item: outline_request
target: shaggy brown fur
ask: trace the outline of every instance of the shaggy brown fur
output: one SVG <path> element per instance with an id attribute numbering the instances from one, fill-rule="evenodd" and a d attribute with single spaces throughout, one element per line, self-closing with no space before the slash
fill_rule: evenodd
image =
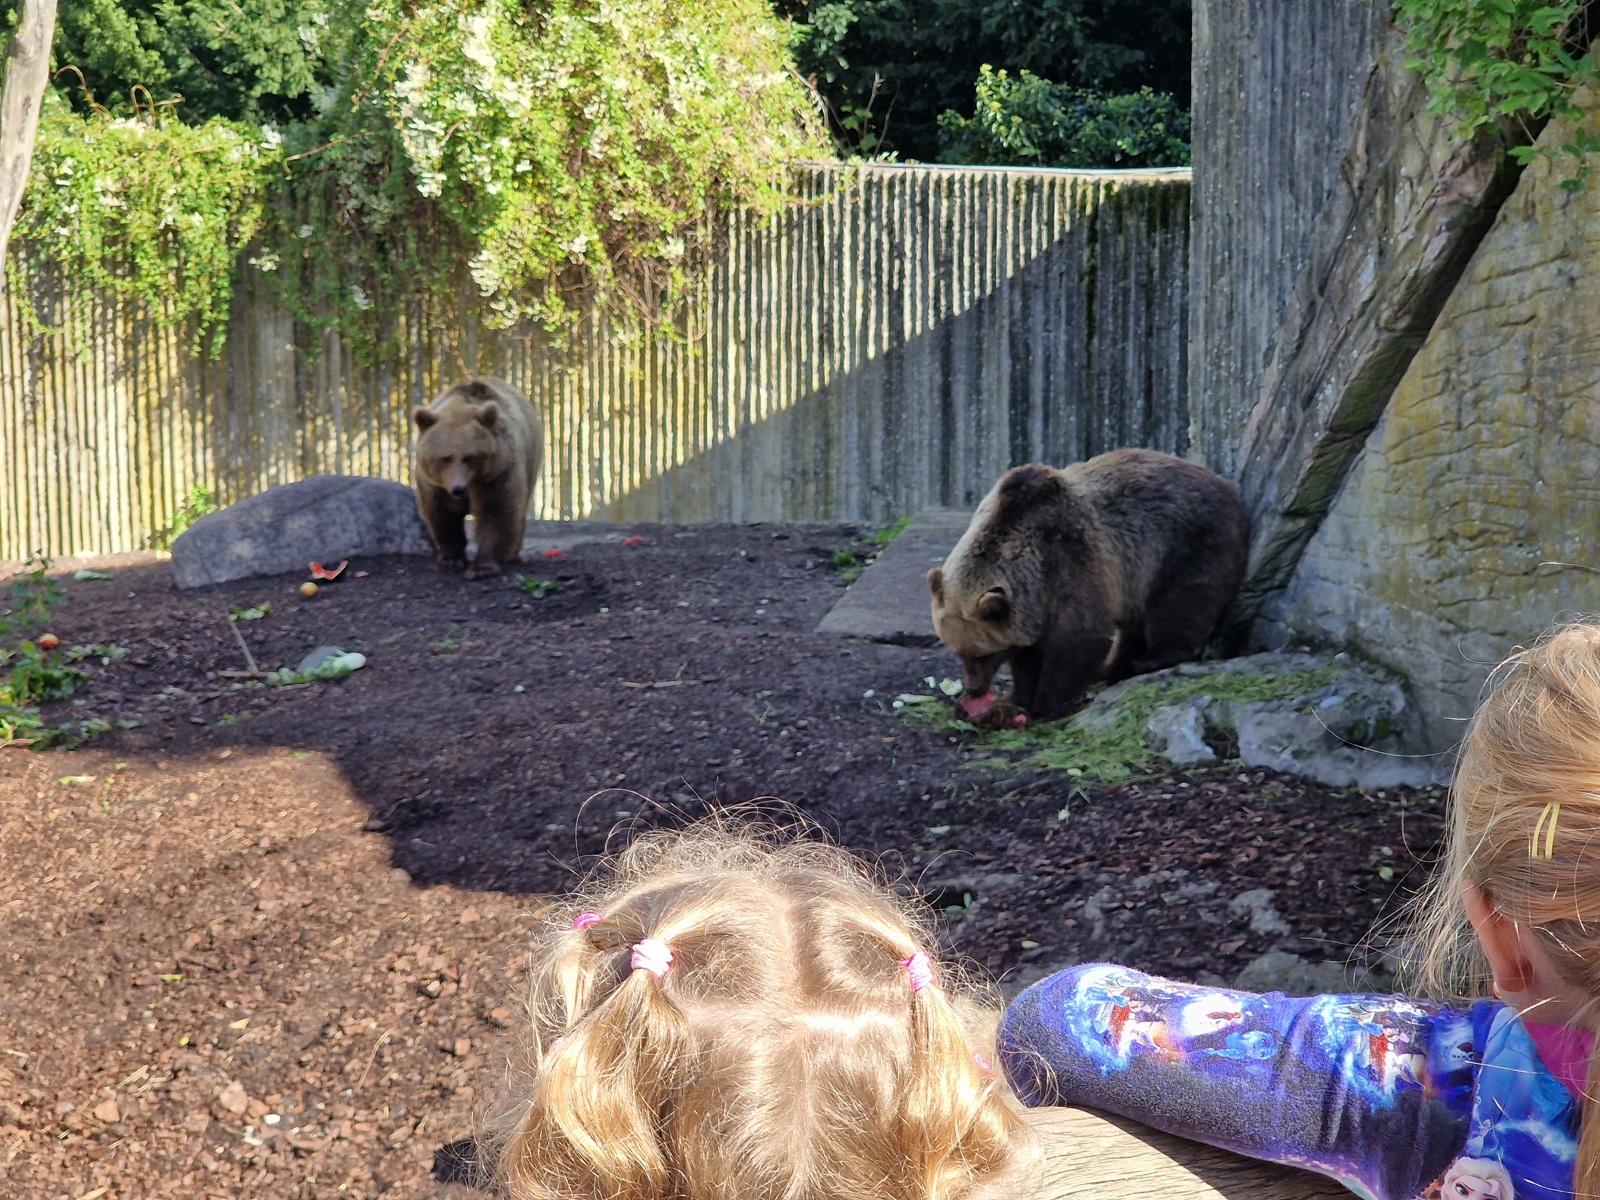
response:
<path id="1" fill-rule="evenodd" d="M 1194 464 L 1149 450 L 1123 449 L 1060 470 L 1034 463 L 1008 471 L 981 503 L 968 529 L 944 564 L 928 573 L 934 623 L 941 639 L 962 658 L 968 698 L 987 696 L 998 668 L 1009 661 L 1014 681 L 1012 699 L 1034 719 L 1050 719 L 1070 710 L 1090 684 L 1167 667 L 1198 654 L 1239 587 L 1247 553 L 1247 515 L 1237 486 Z"/>
<path id="2" fill-rule="evenodd" d="M 462 566 L 466 551 L 465 518 L 470 511 L 475 522 L 476 548 L 473 563 L 465 572 L 470 579 L 497 576 L 520 555 L 532 490 L 542 461 L 542 433 L 535 409 L 519 391 L 498 378 L 480 377 L 453 386 L 431 404 L 412 413 L 419 432 L 415 458 L 414 481 L 419 511 L 429 530 L 441 566 Z"/>

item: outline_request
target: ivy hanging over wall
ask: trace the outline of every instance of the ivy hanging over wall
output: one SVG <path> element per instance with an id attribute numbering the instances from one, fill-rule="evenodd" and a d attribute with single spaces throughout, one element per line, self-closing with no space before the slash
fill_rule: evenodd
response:
<path id="1" fill-rule="evenodd" d="M 1596 79 L 1597 63 L 1590 49 L 1597 19 L 1592 0 L 1394 0 L 1395 21 L 1404 29 L 1411 58 L 1406 65 L 1422 74 L 1430 92 L 1430 112 L 1457 118 L 1463 139 L 1489 128 L 1520 126 L 1528 142 L 1510 147 L 1511 156 L 1525 166 L 1541 153 L 1575 160 L 1575 172 L 1561 184 L 1569 189 L 1581 186 L 1593 166 L 1587 157 L 1600 149 L 1600 136 L 1579 130 L 1561 146 L 1534 146 L 1534 125 L 1555 118 L 1577 119 L 1583 115 L 1576 98 L 1579 90 Z"/>
<path id="2" fill-rule="evenodd" d="M 370 351 L 381 347 L 384 317 L 400 304 L 429 294 L 448 305 L 472 288 L 495 324 L 535 320 L 553 329 L 570 328 L 587 301 L 626 306 L 659 318 L 705 267 L 720 215 L 738 207 L 773 214 L 783 205 L 793 163 L 828 155 L 806 91 L 789 67 L 789 29 L 762 0 L 434 0 L 370 0 L 334 6 L 317 40 L 337 82 L 319 97 L 314 120 L 252 127 L 218 118 L 186 126 L 178 103 L 135 104 L 133 115 L 116 116 L 94 103 L 80 115 L 58 103 L 45 121 L 18 234 L 81 282 L 145 303 L 157 321 L 193 322 L 202 337 L 224 326 L 238 270 L 255 271 L 299 318 L 339 330 Z"/>
<path id="3" fill-rule="evenodd" d="M 115 117 L 102 111 L 80 116 L 55 103 L 42 120 L 29 183 L 16 238 L 46 252 L 59 272 L 80 287 L 143 302 L 158 323 L 193 325 L 196 349 L 226 323 L 239 251 L 262 230 L 272 179 L 281 175 L 282 141 L 256 128 L 214 118 L 198 126 L 183 125 L 166 108 L 142 107 L 131 116 Z M 12 286 L 24 295 L 20 255 L 6 263 Z"/>

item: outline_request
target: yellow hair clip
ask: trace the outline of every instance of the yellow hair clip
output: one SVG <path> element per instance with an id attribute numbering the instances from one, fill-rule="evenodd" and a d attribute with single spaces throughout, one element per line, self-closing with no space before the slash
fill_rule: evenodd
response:
<path id="1" fill-rule="evenodd" d="M 1549 802 L 1544 807 L 1535 825 L 1530 838 L 1529 856 L 1533 859 L 1553 860 L 1554 843 L 1561 807 L 1560 802 Z M 1542 849 L 1539 842 L 1543 831 L 1543 844 Z"/>

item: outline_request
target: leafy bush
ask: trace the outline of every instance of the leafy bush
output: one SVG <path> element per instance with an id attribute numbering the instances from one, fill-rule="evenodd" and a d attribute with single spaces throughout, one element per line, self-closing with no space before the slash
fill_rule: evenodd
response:
<path id="1" fill-rule="evenodd" d="M 1120 168 L 1188 165 L 1190 158 L 1190 118 L 1173 97 L 1144 88 L 1131 94 L 1112 95 L 1050 82 L 1024 70 L 1015 79 L 984 64 L 977 83 L 975 113 L 970 119 L 948 110 L 938 119 L 944 138 L 942 158 L 951 162 L 1090 168 Z"/>
<path id="2" fill-rule="evenodd" d="M 788 59 L 789 28 L 760 0 L 534 0 L 448 0 L 421 6 L 398 0 L 334 6 L 323 19 L 287 0 L 225 0 L 245 41 L 261 23 L 260 45 L 221 50 L 200 36 L 215 0 L 96 0 L 87 29 L 109 31 L 100 87 L 141 97 L 132 115 L 118 116 L 97 105 L 75 115 L 57 97 L 47 118 L 16 237 L 26 253 L 42 254 L 86 286 L 145 303 L 157 319 L 213 332 L 225 323 L 241 250 L 299 320 L 345 332 L 356 350 L 374 351 L 393 314 L 421 302 L 448 314 L 472 284 L 502 325 L 530 318 L 561 328 L 593 297 L 659 315 L 706 264 L 720 214 L 739 206 L 774 213 L 784 202 L 792 163 L 821 155 L 827 144 Z M 277 126 L 244 125 L 218 117 L 185 126 L 192 106 L 159 90 L 178 85 L 162 39 L 171 36 L 215 72 L 255 81 L 241 115 L 267 114 L 269 96 L 316 96 L 304 120 Z M 144 20 L 145 4 L 177 23 L 169 30 Z M 155 104 L 132 84 L 155 86 Z"/>
<path id="3" fill-rule="evenodd" d="M 174 326 L 193 321 L 194 347 L 226 324 L 239 253 L 262 228 L 269 186 L 282 172 L 281 140 L 260 130 L 216 118 L 194 127 L 181 123 L 168 107 L 148 108 L 131 117 L 113 117 L 102 110 L 82 117 L 57 105 L 43 118 L 16 237 L 45 252 L 55 269 L 86 289 L 144 302 L 155 321 Z M 19 255 L 6 263 L 15 294 L 26 297 Z"/>
<path id="4" fill-rule="evenodd" d="M 788 31 L 759 0 L 628 0 L 549 0 L 531 8 L 518 0 L 450 0 L 419 7 L 402 0 L 375 0 L 338 11 L 332 24 L 345 63 L 341 90 L 315 134 L 328 150 L 312 151 L 296 174 L 302 195 L 330 197 L 325 209 L 308 216 L 306 251 L 325 256 L 331 242 L 349 271 L 340 288 L 369 302 L 419 276 L 444 293 L 460 287 L 455 265 L 467 259 L 471 280 L 500 324 L 531 317 L 558 326 L 575 316 L 575 301 L 594 295 L 656 312 L 686 285 L 714 236 L 714 214 L 740 205 L 774 213 L 784 201 L 791 163 L 821 153 L 821 132 L 807 125 L 809 102 L 787 68 Z"/>
<path id="5" fill-rule="evenodd" d="M 1578 90 L 1596 77 L 1600 64 L 1588 50 L 1595 17 L 1584 0 L 1396 0 L 1393 17 L 1406 33 L 1410 68 L 1422 73 L 1430 91 L 1430 112 L 1457 116 L 1461 140 L 1506 121 L 1518 124 L 1548 118 L 1579 118 L 1583 113 L 1576 100 Z M 1545 152 L 1581 160 L 1600 149 L 1600 136 L 1580 131 L 1562 146 L 1546 148 Z M 1529 163 L 1541 150 L 1528 144 L 1509 151 L 1520 163 Z M 1574 176 L 1562 182 L 1568 189 L 1579 186 L 1591 167 L 1584 161 Z"/>
<path id="6" fill-rule="evenodd" d="M 135 104 L 129 90 L 136 85 L 158 99 L 181 94 L 185 116 L 197 123 L 217 116 L 250 123 L 302 121 L 315 116 L 314 96 L 331 81 L 322 53 L 328 15 L 320 0 L 61 0 L 53 53 L 58 66 L 76 68 L 57 77 L 57 88 L 87 112 L 92 101 L 122 114 Z"/>
<path id="7" fill-rule="evenodd" d="M 943 111 L 971 112 L 974 83 L 984 62 L 1081 87 L 1117 93 L 1148 86 L 1187 102 L 1190 70 L 1191 0 L 775 0 L 780 11 L 797 21 L 796 62 L 823 102 L 838 148 L 844 156 L 893 154 L 925 162 L 941 159 L 943 138 L 937 121 Z"/>

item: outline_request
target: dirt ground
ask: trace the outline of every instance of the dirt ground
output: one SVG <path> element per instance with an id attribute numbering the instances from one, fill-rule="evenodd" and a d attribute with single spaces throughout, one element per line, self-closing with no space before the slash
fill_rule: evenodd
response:
<path id="1" fill-rule="evenodd" d="M 859 531 L 836 527 L 641 528 L 642 542 L 587 545 L 522 569 L 560 587 L 539 599 L 505 582 L 474 584 L 415 558 L 360 561 L 311 601 L 297 596 L 298 575 L 177 593 L 163 564 L 121 565 L 111 581 L 66 582 L 53 629 L 65 643 L 115 642 L 130 651 L 78 691 L 79 712 L 146 723 L 74 752 L 0 751 L 0 1196 L 47 1198 L 441 1196 L 429 1173 L 437 1147 L 467 1133 L 498 1085 L 526 921 L 628 831 L 748 800 L 815 824 L 948 913 L 948 947 L 1012 984 L 1061 963 L 1105 957 L 1180 976 L 1228 979 L 1269 948 L 1342 961 L 1416 884 L 1439 839 L 1438 794 L 1343 792 L 1231 767 L 1104 788 L 977 769 L 966 737 L 906 723 L 891 698 L 957 668 L 947 651 L 830 640 L 811 631 L 845 586 L 830 561 Z M 240 625 L 262 667 L 290 666 L 323 643 L 367 654 L 368 666 L 341 681 L 275 689 L 235 687 L 242 661 L 223 612 L 271 602 L 269 617 Z"/>

